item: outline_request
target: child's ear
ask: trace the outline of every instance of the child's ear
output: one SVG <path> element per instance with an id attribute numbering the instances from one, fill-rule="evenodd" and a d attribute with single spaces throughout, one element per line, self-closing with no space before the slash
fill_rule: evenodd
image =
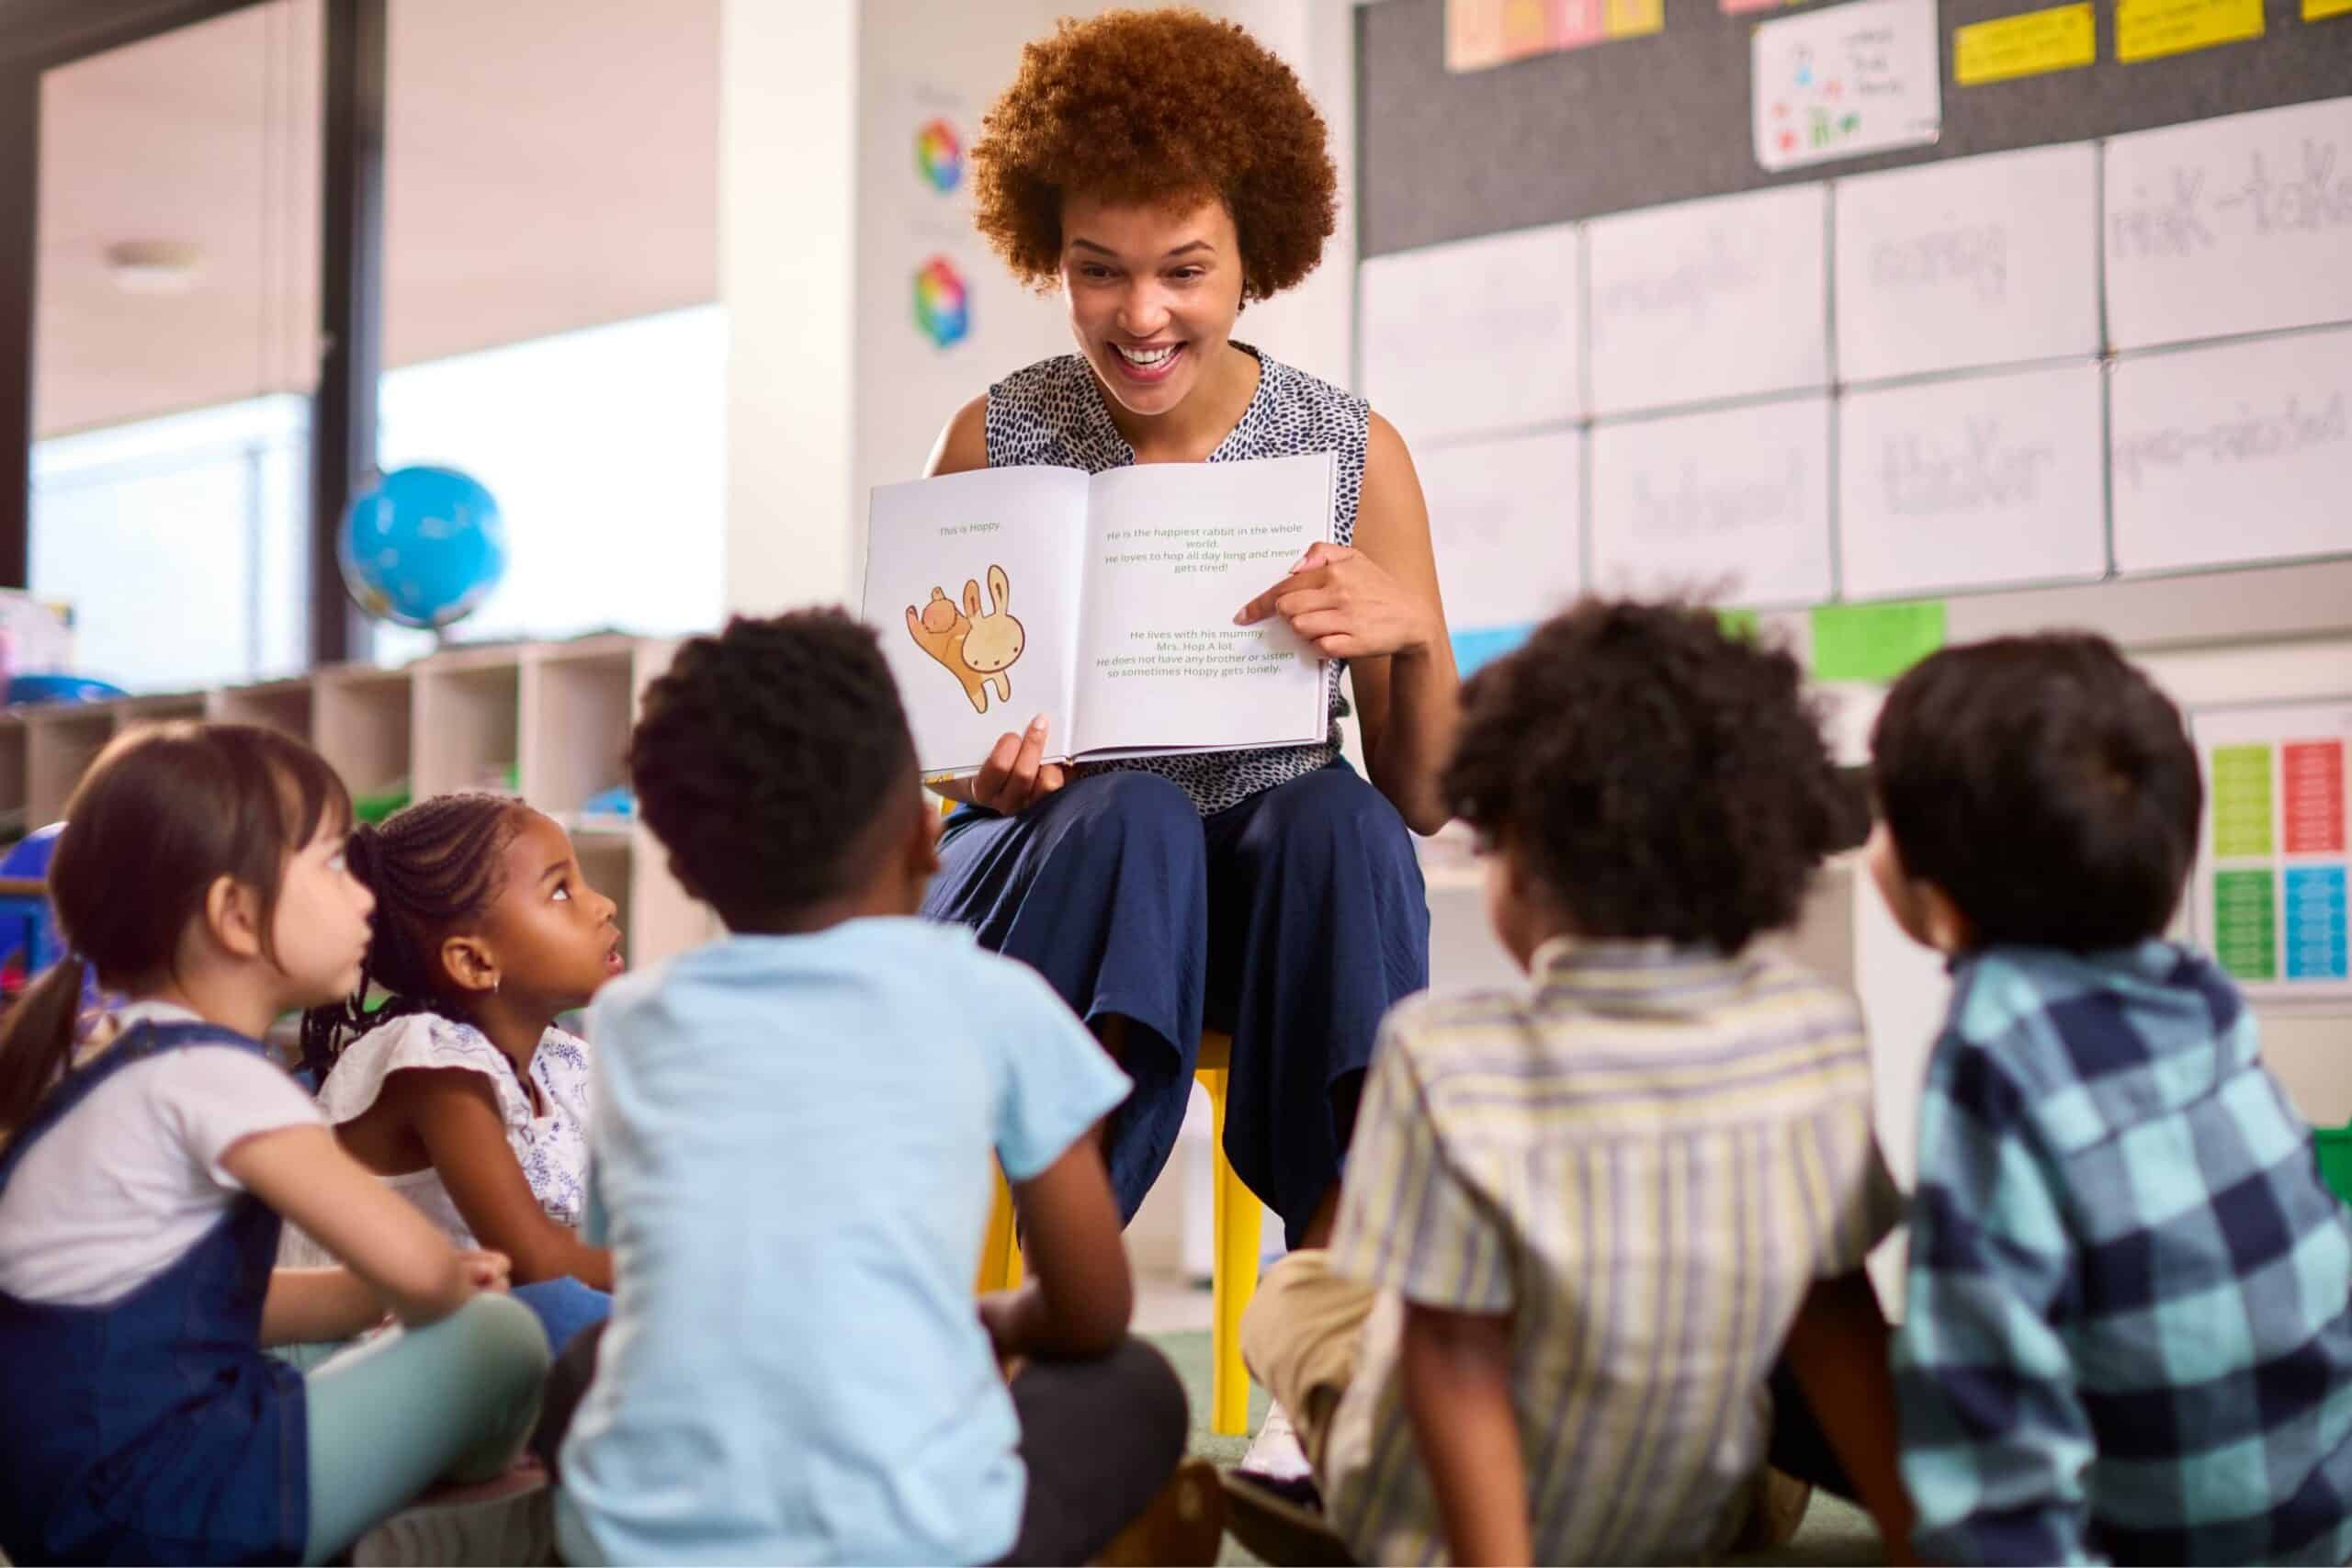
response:
<path id="1" fill-rule="evenodd" d="M 216 877 L 207 890 L 203 916 L 208 932 L 220 946 L 239 958 L 261 957 L 266 950 L 261 929 L 260 900 L 253 888 L 225 874 Z"/>
<path id="2" fill-rule="evenodd" d="M 1919 882 L 1915 885 L 1928 946 L 1949 956 L 1966 953 L 1977 944 L 1973 922 L 1942 888 L 1934 883 Z"/>
<path id="3" fill-rule="evenodd" d="M 490 947 L 476 935 L 455 935 L 446 939 L 441 945 L 439 955 L 444 975 L 462 992 L 483 993 L 495 992 L 500 983 L 498 964 Z"/>

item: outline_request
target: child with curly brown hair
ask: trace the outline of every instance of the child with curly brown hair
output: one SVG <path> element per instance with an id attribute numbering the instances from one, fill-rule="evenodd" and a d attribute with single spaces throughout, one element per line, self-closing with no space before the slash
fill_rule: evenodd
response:
<path id="1" fill-rule="evenodd" d="M 1244 1356 L 1300 1427 L 1332 1526 L 1362 1562 L 1695 1562 L 1737 1540 L 1767 1496 L 1764 1466 L 1863 1500 L 1900 1560 L 1909 1527 L 1895 1465 L 1886 1329 L 1861 1264 L 1894 1221 L 1896 1198 L 1873 1141 L 1869 1055 L 1854 1001 L 1755 941 L 1793 922 L 1809 880 L 1850 813 L 1790 657 L 1726 635 L 1704 609 L 1587 601 L 1473 678 L 1445 787 L 1454 809 L 1481 837 L 1494 930 L 1532 979 L 1527 988 L 1406 1002 L 1385 1021 L 1329 1248 L 1293 1253 L 1269 1272 L 1242 1324 Z M 1296 1512 L 1238 1476 L 1230 1519 L 1246 1542 Z"/>

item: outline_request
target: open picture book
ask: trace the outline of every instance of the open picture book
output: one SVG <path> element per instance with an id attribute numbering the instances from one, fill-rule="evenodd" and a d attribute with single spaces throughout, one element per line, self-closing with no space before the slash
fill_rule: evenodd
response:
<path id="1" fill-rule="evenodd" d="M 878 630 L 910 721 L 920 766 L 927 776 L 974 773 L 1000 737 L 1044 713 L 1050 722 L 1045 760 L 1065 761 L 1321 741 L 1328 728 L 1324 660 L 1277 615 L 1246 627 L 1233 624 L 1238 610 L 1281 580 L 1316 541 L 1330 538 L 1337 457 L 1317 454 L 1252 461 L 1128 466 L 1096 474 L 1052 466 L 992 468 L 877 488 L 872 493 L 862 616 Z"/>

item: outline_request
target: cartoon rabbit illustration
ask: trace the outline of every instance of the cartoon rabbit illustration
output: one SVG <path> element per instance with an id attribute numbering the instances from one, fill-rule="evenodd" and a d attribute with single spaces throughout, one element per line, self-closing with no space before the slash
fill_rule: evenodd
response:
<path id="1" fill-rule="evenodd" d="M 1022 655 L 1026 640 L 1022 624 L 1010 614 L 1010 581 L 1001 568 L 992 564 L 986 570 L 992 607 L 986 615 L 982 614 L 978 584 L 968 580 L 964 588 L 964 607 L 972 623 L 963 649 L 964 662 L 985 684 L 993 683 L 999 702 L 1011 703 L 1012 686 L 1006 671 Z"/>
<path id="2" fill-rule="evenodd" d="M 962 611 L 935 585 L 922 611 L 908 605 L 905 612 L 909 633 L 917 645 L 957 679 L 977 713 L 987 713 L 991 684 L 1000 702 L 1011 702 L 1011 682 L 1004 671 L 1020 658 L 1026 641 L 1023 626 L 1009 612 L 1009 580 L 1001 568 L 991 564 L 986 572 L 994 610 L 983 612 L 978 581 L 968 580 L 964 586 Z"/>
<path id="3" fill-rule="evenodd" d="M 905 609 L 908 631 L 917 645 L 959 681 L 977 713 L 985 713 L 989 703 L 986 682 L 965 662 L 964 651 L 973 624 L 936 585 L 920 614 L 911 604 Z M 977 592 L 968 588 L 976 612 L 978 606 Z"/>

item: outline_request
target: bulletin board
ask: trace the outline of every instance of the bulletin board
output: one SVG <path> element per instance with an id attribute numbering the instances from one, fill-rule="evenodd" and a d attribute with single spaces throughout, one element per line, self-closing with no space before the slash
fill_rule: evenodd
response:
<path id="1" fill-rule="evenodd" d="M 1481 72 L 1449 73 L 1445 61 L 1445 0 L 1381 0 L 1358 7 L 1356 218 L 1359 257 L 1671 202 L 1934 161 L 2088 139 L 2352 93 L 2352 20 L 2302 21 L 2299 0 L 2266 0 L 2263 37 L 2129 65 L 2115 60 L 2113 0 L 2097 4 L 2097 62 L 2089 67 L 1962 88 L 1951 80 L 1951 37 L 1956 28 L 2034 8 L 2032 0 L 1942 0 L 1943 130 L 1935 144 L 1775 176 L 1759 169 L 1749 146 L 1750 41 L 1755 25 L 1790 11 L 1722 12 L 1716 0 L 1664 0 L 1663 27 L 1654 34 L 1530 58 Z"/>
<path id="2" fill-rule="evenodd" d="M 1655 30 L 1475 70 L 1448 70 L 1445 0 L 1384 0 L 1358 10 L 1358 389 L 1404 433 L 1424 477 L 1442 583 L 1465 667 L 1499 651 L 1575 592 L 1681 592 L 1768 611 L 1952 600 L 1951 624 L 2063 619 L 2135 643 L 2185 602 L 2202 641 L 2315 634 L 2352 624 L 2352 16 L 2327 16 L 2335 0 L 2097 0 L 2091 64 L 1962 85 L 1954 31 L 2023 10 L 1982 0 L 1851 0 L 1834 6 L 1667 0 Z M 1931 141 L 1773 172 L 1763 100 L 1839 58 L 1871 55 L 1925 61 L 1893 86 L 1932 106 Z M 2228 14 L 2254 36 L 2126 64 L 2115 57 L 2121 5 L 2201 17 Z M 2221 572 L 2244 573 L 2223 594 L 2192 592 Z"/>

